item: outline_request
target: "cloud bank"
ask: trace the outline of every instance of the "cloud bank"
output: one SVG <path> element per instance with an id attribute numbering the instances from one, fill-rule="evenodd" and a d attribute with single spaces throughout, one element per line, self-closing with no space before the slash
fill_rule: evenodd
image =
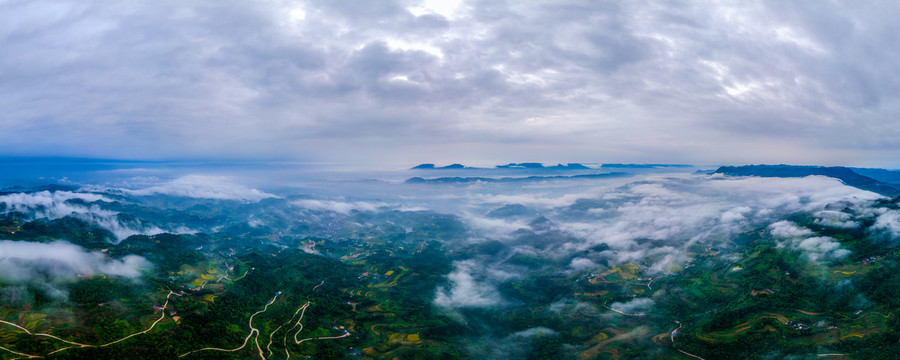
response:
<path id="1" fill-rule="evenodd" d="M 327 200 L 304 199 L 302 200 L 296 200 L 291 202 L 291 205 L 306 209 L 320 211 L 329 211 L 345 215 L 349 215 L 351 211 L 372 212 L 377 211 L 379 206 L 384 206 L 387 204 L 381 203 L 373 203 L 361 201 L 350 202 Z"/>
<path id="2" fill-rule="evenodd" d="M 655 305 L 655 301 L 649 298 L 635 298 L 626 302 L 613 302 L 609 307 L 627 314 L 642 314 L 648 312 Z"/>
<path id="3" fill-rule="evenodd" d="M 136 234 L 158 234 L 166 231 L 158 227 L 136 220 L 124 220 L 119 218 L 119 212 L 105 209 L 103 204 L 117 201 L 108 197 L 92 193 L 80 193 L 64 191 L 43 191 L 34 193 L 14 193 L 0 196 L 0 201 L 5 207 L 4 213 L 17 212 L 23 213 L 28 219 L 43 219 L 54 220 L 69 216 L 101 227 L 110 231 L 120 240 Z"/>
<path id="4" fill-rule="evenodd" d="M 810 236 L 814 234 L 811 230 L 799 226 L 789 221 L 783 220 L 769 225 L 768 229 L 772 235 L 780 240 L 778 246 L 781 247 L 788 247 L 802 252 L 809 261 L 816 262 L 822 260 L 833 260 L 845 258 L 850 254 L 849 250 L 841 248 L 841 244 L 836 239 L 825 236 Z M 819 224 L 821 219 L 816 219 L 815 223 Z"/>
<path id="5" fill-rule="evenodd" d="M 82 214 L 89 213 L 93 207 L 84 206 L 83 203 L 106 202 L 111 202 L 115 201 L 102 195 L 90 193 L 80 193 L 65 191 L 42 191 L 34 193 L 13 193 L 4 195 L 0 195 L 0 203 L 5 203 L 7 212 L 17 211 L 24 213 L 36 213 L 36 216 L 46 218 L 58 218 L 74 214 Z M 69 200 L 80 200 L 80 202 L 74 203 Z M 93 210 L 99 210 L 99 208 L 94 207 Z"/>
<path id="6" fill-rule="evenodd" d="M 435 291 L 434 305 L 452 312 L 456 309 L 497 307 L 516 302 L 515 295 L 500 290 L 505 282 L 523 277 L 545 264 L 563 265 L 562 274 L 568 276 L 598 271 L 627 262 L 639 264 L 650 276 L 679 271 L 691 258 L 690 253 L 709 247 L 729 248 L 736 235 L 752 230 L 765 229 L 783 246 L 799 251 L 811 262 L 845 259 L 849 254 L 836 239 L 816 235 L 813 231 L 781 219 L 795 213 L 808 213 L 820 222 L 828 221 L 827 226 L 849 226 L 858 222 L 857 218 L 831 209 L 837 206 L 854 209 L 861 216 L 875 216 L 862 209 L 883 196 L 844 185 L 836 179 L 818 176 L 785 179 L 775 178 L 675 175 L 639 177 L 621 186 L 591 186 L 590 190 L 567 183 L 546 182 L 540 186 L 507 186 L 502 188 L 474 185 L 445 196 L 468 204 L 460 217 L 471 233 L 468 242 L 475 244 L 497 239 L 504 247 L 491 255 L 481 255 L 454 263 L 454 269 L 447 277 L 448 283 Z M 609 305 L 623 312 L 643 312 L 653 305 L 649 298 Z M 876 227 L 889 231 L 894 223 L 885 213 Z M 527 202 L 524 198 L 539 199 L 566 199 L 558 202 L 537 201 Z M 501 212 L 496 209 L 513 209 L 518 211 Z"/>
<path id="7" fill-rule="evenodd" d="M 861 203 L 879 198 L 879 195 L 846 186 L 834 179 L 822 177 L 810 177 L 798 179 L 694 177 L 649 178 L 594 197 L 591 202 L 583 201 L 581 205 L 561 208 L 545 215 L 557 223 L 557 227 L 574 238 L 559 245 L 560 253 L 572 253 L 585 250 L 600 244 L 609 246 L 615 262 L 650 260 L 653 264 L 649 269 L 653 273 L 667 272 L 688 260 L 686 253 L 693 244 L 725 242 L 733 235 L 766 224 L 790 213 L 800 211 L 819 212 L 821 218 L 843 216 L 821 213 L 827 205 L 838 202 Z M 770 229 L 774 234 L 786 237 L 809 235 L 809 230 L 795 228 L 777 222 Z M 827 242 L 817 244 L 807 243 L 804 248 L 816 248 L 820 255 L 834 258 L 841 257 L 843 253 L 829 251 Z"/>
<path id="8" fill-rule="evenodd" d="M 138 196 L 162 195 L 202 199 L 231 200 L 250 202 L 258 202 L 264 199 L 278 197 L 259 190 L 243 186 L 235 183 L 223 176 L 187 175 L 159 185 L 136 190 L 122 190 L 128 194 Z"/>
<path id="9" fill-rule="evenodd" d="M 4 71 L 0 76 L 0 113 L 5 114 L 0 139 L 8 153 L 165 158 L 268 158 L 334 161 L 450 162 L 468 158 L 496 161 L 580 161 L 614 157 L 617 161 L 833 163 L 870 161 L 898 166 L 895 155 L 900 105 L 894 95 L 900 84 L 900 51 L 890 45 L 900 26 L 894 19 L 900 5 L 893 3 L 787 3 L 780 1 L 662 2 L 606 1 L 490 2 L 384 1 L 370 4 L 280 0 L 261 2 L 142 3 L 114 4 L 73 1 L 36 2 L 6 1 L 0 7 L 0 51 Z"/>
<path id="10" fill-rule="evenodd" d="M 513 275 L 495 271 L 484 271 L 478 267 L 475 261 L 467 260 L 454 262 L 454 270 L 448 275 L 449 289 L 437 289 L 434 302 L 437 306 L 448 309 L 461 308 L 485 308 L 499 305 L 504 302 L 495 286 L 497 281 L 507 280 Z"/>
<path id="11" fill-rule="evenodd" d="M 73 279 L 78 275 L 87 275 L 102 274 L 134 278 L 140 276 L 140 270 L 148 268 L 151 264 L 143 257 L 135 255 L 126 256 L 121 259 L 110 259 L 102 253 L 97 251 L 88 251 L 81 247 L 64 241 L 58 241 L 50 243 L 41 243 L 5 240 L 0 240 L 0 277 L 4 282 L 21 283 L 36 279 L 42 279 L 48 281 L 55 281 L 59 279 Z"/>
<path id="12" fill-rule="evenodd" d="M 875 223 L 871 227 L 869 231 L 891 242 L 896 242 L 900 237 L 900 211 L 895 210 L 891 210 L 877 216 Z"/>

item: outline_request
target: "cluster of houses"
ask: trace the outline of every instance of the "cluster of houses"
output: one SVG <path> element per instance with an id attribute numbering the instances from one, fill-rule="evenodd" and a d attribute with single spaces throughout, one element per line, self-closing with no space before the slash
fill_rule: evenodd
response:
<path id="1" fill-rule="evenodd" d="M 811 329 L 810 328 L 810 326 L 801 322 L 795 321 L 790 321 L 787 323 L 787 327 L 788 326 L 795 330 L 802 331 Z"/>
<path id="2" fill-rule="evenodd" d="M 874 262 L 879 260 L 883 258 L 883 256 L 871 256 L 862 260 L 861 259 L 862 263 L 866 264 Z"/>

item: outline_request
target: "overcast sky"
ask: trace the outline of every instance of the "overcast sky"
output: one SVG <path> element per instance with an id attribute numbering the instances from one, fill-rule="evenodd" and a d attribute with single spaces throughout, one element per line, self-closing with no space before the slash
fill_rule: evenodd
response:
<path id="1" fill-rule="evenodd" d="M 35 1 L 0 0 L 0 155 L 45 155 L 140 159 L 236 159 L 403 163 L 612 162 L 837 164 L 900 167 L 900 5 L 895 1 L 695 1 L 691 2 L 629 1 L 254 1 Z"/>

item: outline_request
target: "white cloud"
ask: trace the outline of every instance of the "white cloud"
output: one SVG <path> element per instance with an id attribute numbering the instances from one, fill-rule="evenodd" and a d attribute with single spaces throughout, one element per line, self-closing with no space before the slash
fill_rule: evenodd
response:
<path id="1" fill-rule="evenodd" d="M 803 251 L 809 260 L 815 262 L 821 260 L 825 260 L 840 259 L 845 257 L 850 254 L 850 250 L 842 249 L 840 243 L 836 241 L 836 239 L 829 237 L 822 236 L 818 237 L 813 237 L 798 241 L 794 239 L 793 243 L 794 247 Z"/>
<path id="2" fill-rule="evenodd" d="M 104 215 L 115 214 L 112 212 L 105 212 L 98 207 L 94 206 L 86 206 L 68 203 L 69 200 L 81 200 L 87 203 L 98 202 L 112 202 L 113 200 L 98 194 L 88 193 L 80 193 L 65 191 L 56 191 L 54 192 L 44 191 L 33 193 L 13 193 L 0 196 L 0 202 L 5 203 L 7 207 L 7 212 L 17 211 L 29 214 L 33 213 L 37 217 L 54 219 L 75 214 L 84 214 L 94 212 Z"/>
<path id="3" fill-rule="evenodd" d="M 778 242 L 778 247 L 786 247 L 800 251 L 812 262 L 817 262 L 823 260 L 834 260 L 844 258 L 850 254 L 850 250 L 842 249 L 840 243 L 834 238 L 823 236 L 809 237 L 814 234 L 811 230 L 799 226 L 789 221 L 783 220 L 769 225 L 768 229 L 772 235 L 783 240 Z"/>
<path id="4" fill-rule="evenodd" d="M 529 337 L 542 336 L 555 335 L 559 333 L 557 331 L 544 327 L 534 327 L 536 328 L 531 328 L 517 332 L 511 334 L 511 337 L 524 337 L 528 338 Z"/>
<path id="5" fill-rule="evenodd" d="M 746 215 L 754 210 L 749 207 L 740 206 L 727 211 L 721 215 L 720 220 L 723 222 L 738 222 L 746 220 Z"/>
<path id="6" fill-rule="evenodd" d="M 575 272 L 582 272 L 593 269 L 596 269 L 598 266 L 595 262 L 590 259 L 578 257 L 572 259 L 569 265 L 570 269 Z"/>
<path id="7" fill-rule="evenodd" d="M 530 348 L 531 341 L 536 337 L 559 336 L 558 332 L 552 329 L 545 327 L 535 327 L 512 333 L 502 338 L 482 337 L 478 339 L 472 339 L 466 344 L 466 348 L 472 357 L 482 359 L 514 359 L 525 358 Z"/>
<path id="8" fill-rule="evenodd" d="M 589 315 L 599 314 L 601 311 L 599 307 L 592 303 L 579 301 L 568 298 L 564 298 L 549 305 L 549 310 L 555 313 L 568 315 L 578 313 Z"/>
<path id="9" fill-rule="evenodd" d="M 381 203 L 373 203 L 361 201 L 350 202 L 327 200 L 304 199 L 302 200 L 296 200 L 291 202 L 292 205 L 307 209 L 321 211 L 330 211 L 346 215 L 352 211 L 371 212 L 377 211 L 380 206 L 384 206 L 387 204 Z"/>
<path id="10" fill-rule="evenodd" d="M 613 264 L 631 262 L 646 264 L 645 270 L 649 275 L 677 271 L 689 260 L 693 245 L 717 246 L 727 244 L 734 235 L 764 226 L 786 246 L 800 251 L 811 261 L 842 259 L 850 253 L 835 240 L 824 237 L 813 237 L 814 233 L 791 222 L 777 220 L 796 212 L 821 213 L 826 205 L 839 202 L 862 208 L 880 195 L 847 186 L 835 179 L 818 176 L 792 179 L 747 177 L 715 177 L 678 175 L 632 178 L 629 183 L 619 187 L 591 187 L 591 191 L 568 184 L 543 184 L 539 187 L 507 185 L 500 189 L 490 186 L 465 187 L 463 193 L 452 193 L 460 187 L 450 188 L 450 195 L 441 191 L 441 201 L 454 201 L 462 220 L 482 238 L 500 239 L 509 247 L 498 257 L 480 257 L 455 263 L 453 272 L 448 276 L 449 286 L 436 290 L 435 303 L 444 308 L 495 306 L 504 302 L 497 289 L 498 284 L 508 280 L 491 274 L 491 269 L 498 269 L 509 256 L 517 254 L 563 259 L 568 262 L 567 271 L 576 272 L 590 271 L 605 260 Z M 487 218 L 477 215 L 509 203 L 525 205 L 532 213 L 545 217 L 555 225 L 548 231 L 518 231 L 532 228 L 531 220 L 537 217 Z M 609 248 L 604 250 L 595 250 L 602 244 Z M 551 201 L 542 199 L 565 199 Z"/>
<path id="11" fill-rule="evenodd" d="M 871 226 L 869 230 L 877 234 L 881 234 L 887 237 L 888 239 L 893 240 L 900 238 L 900 211 L 895 210 L 891 210 L 877 216 L 875 223 Z"/>
<path id="12" fill-rule="evenodd" d="M 43 191 L 34 193 L 16 193 L 0 196 L 0 202 L 5 203 L 7 212 L 16 211 L 24 213 L 31 219 L 47 219 L 52 220 L 70 216 L 89 223 L 97 225 L 110 231 L 120 240 L 136 234 L 158 234 L 166 231 L 158 227 L 137 221 L 122 222 L 118 217 L 118 212 L 101 208 L 104 203 L 115 201 L 100 194 L 59 191 L 52 192 Z M 172 232 L 192 232 L 184 227 L 177 229 L 173 229 Z M 73 202 L 69 200 L 80 200 L 88 203 L 86 204 Z"/>
<path id="13" fill-rule="evenodd" d="M 135 190 L 122 190 L 128 194 L 138 196 L 164 195 L 203 199 L 234 200 L 252 202 L 257 202 L 267 198 L 273 198 L 277 196 L 232 182 L 229 178 L 221 176 L 187 175 L 153 187 Z"/>
<path id="14" fill-rule="evenodd" d="M 419 5 L 415 5 L 406 9 L 416 16 L 421 16 L 427 14 L 438 14 L 447 18 L 453 18 L 456 16 L 463 1 L 461 0 L 422 0 Z"/>
<path id="15" fill-rule="evenodd" d="M 105 254 L 97 251 L 89 251 L 79 246 L 63 241 L 58 241 L 50 243 L 41 243 L 18 241 L 0 240 L 0 276 L 4 281 L 16 283 L 29 281 L 33 279 L 43 279 L 49 277 L 51 281 L 58 279 L 71 279 L 78 275 L 102 274 L 129 277 L 133 278 L 140 276 L 140 271 L 151 266 L 149 262 L 141 256 L 129 255 L 117 260 L 108 258 Z"/>
<path id="16" fill-rule="evenodd" d="M 819 225 L 836 228 L 842 228 L 847 229 L 858 228 L 861 224 L 857 221 L 852 220 L 852 216 L 847 213 L 836 211 L 821 211 L 814 214 L 816 218 L 814 222 Z"/>
<path id="17" fill-rule="evenodd" d="M 438 289 L 435 296 L 434 303 L 439 306 L 447 309 L 464 308 L 468 307 L 477 308 L 491 307 L 501 304 L 503 301 L 498 290 L 491 283 L 484 279 L 484 275 L 478 275 L 480 269 L 474 260 L 454 261 L 454 271 L 447 276 L 450 283 L 449 289 Z"/>
<path id="18" fill-rule="evenodd" d="M 558 228 L 574 238 L 561 245 L 562 254 L 578 252 L 600 244 L 609 245 L 613 262 L 639 261 L 651 261 L 648 271 L 654 273 L 671 271 L 688 260 L 688 248 L 698 242 L 711 245 L 727 240 L 734 234 L 748 230 L 796 211 L 819 212 L 828 204 L 843 201 L 858 206 L 882 196 L 847 186 L 835 179 L 817 176 L 802 178 L 714 177 L 693 176 L 689 177 L 649 177 L 611 191 L 591 195 L 588 199 L 594 199 L 602 211 L 585 210 L 572 219 L 564 207 L 543 214 L 557 224 Z M 776 222 L 768 228 L 775 236 L 796 237 L 813 235 L 810 230 L 800 228 L 789 222 Z M 816 257 L 838 258 L 845 255 L 844 251 L 818 251 Z"/>
<path id="19" fill-rule="evenodd" d="M 397 211 L 404 212 L 415 212 L 426 211 L 431 210 L 426 207 L 422 206 L 412 206 L 408 207 L 402 206 L 396 209 Z"/>
<path id="20" fill-rule="evenodd" d="M 789 239 L 808 236 L 814 234 L 811 230 L 801 227 L 790 221 L 783 220 L 769 225 L 768 229 L 773 236 Z"/>
<path id="21" fill-rule="evenodd" d="M 578 199 L 583 197 L 583 193 L 568 194 L 564 194 L 560 196 L 545 195 L 543 196 L 531 193 L 521 193 L 517 194 L 482 194 L 476 195 L 471 199 L 480 203 L 491 204 L 519 204 L 543 208 L 550 208 L 568 206 L 575 202 Z"/>
<path id="22" fill-rule="evenodd" d="M 611 308 L 629 314 L 645 313 L 652 309 L 656 302 L 650 298 L 635 298 L 626 302 L 614 302 L 608 306 Z"/>
<path id="23" fill-rule="evenodd" d="M 484 237 L 499 239 L 505 239 L 509 238 L 509 234 L 517 230 L 529 228 L 527 222 L 520 220 L 515 220 L 511 221 L 500 218 L 490 218 L 468 213 L 460 214 L 462 218 L 471 229 L 477 234 Z"/>

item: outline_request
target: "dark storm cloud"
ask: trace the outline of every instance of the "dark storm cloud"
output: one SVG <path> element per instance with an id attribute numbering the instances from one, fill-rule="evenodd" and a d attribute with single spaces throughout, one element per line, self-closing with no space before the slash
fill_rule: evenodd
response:
<path id="1" fill-rule="evenodd" d="M 891 157 L 900 128 L 893 120 L 900 111 L 895 95 L 900 86 L 897 7 L 896 3 L 728 2 L 462 2 L 455 7 L 443 2 L 146 2 L 108 3 L 7 1 L 0 4 L 0 152 L 7 154 L 60 154 L 111 157 L 172 158 L 278 158 L 332 160 L 389 158 L 400 162 L 456 160 L 476 157 L 482 161 L 526 160 L 724 162 L 879 163 L 886 166 L 898 165 Z"/>

